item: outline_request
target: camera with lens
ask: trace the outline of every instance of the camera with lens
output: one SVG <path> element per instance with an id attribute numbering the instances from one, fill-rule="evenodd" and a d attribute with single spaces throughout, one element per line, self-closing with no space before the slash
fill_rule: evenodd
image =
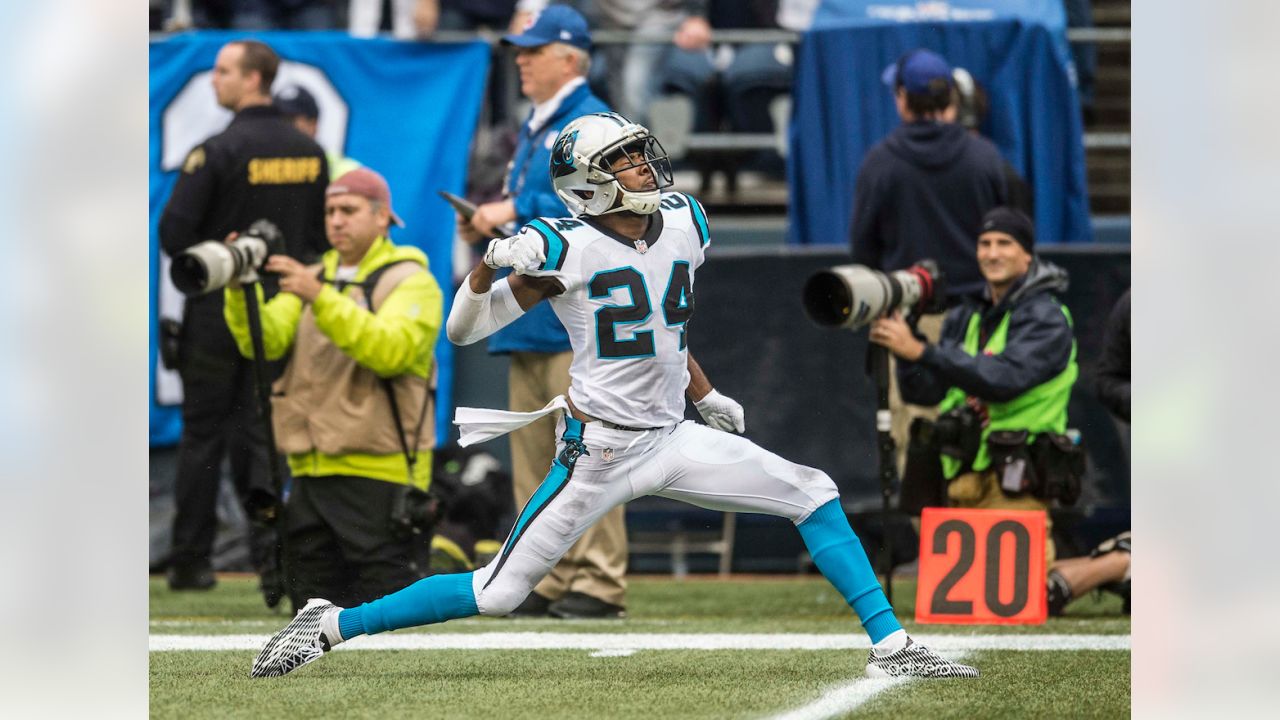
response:
<path id="1" fill-rule="evenodd" d="M 933 423 L 932 440 L 940 453 L 959 460 L 966 465 L 971 464 L 976 457 L 981 444 L 982 430 L 982 418 L 974 408 L 966 404 L 960 406 L 940 415 Z"/>
<path id="2" fill-rule="evenodd" d="M 430 543 L 430 536 L 440 513 L 440 502 L 434 495 L 411 485 L 405 485 L 392 498 L 390 523 L 393 536 L 402 541 L 417 536 L 425 536 L 426 541 Z"/>
<path id="3" fill-rule="evenodd" d="M 234 279 L 244 283 L 257 281 L 259 272 L 269 255 L 284 253 L 284 238 L 278 227 L 269 220 L 261 219 L 256 221 L 229 243 L 218 240 L 206 240 L 189 248 L 174 258 L 170 270 L 170 277 L 177 289 L 187 295 L 202 295 L 224 288 Z"/>
<path id="4" fill-rule="evenodd" d="M 856 330 L 898 310 L 912 310 L 918 315 L 945 311 L 945 276 L 935 261 L 925 259 L 906 269 L 886 273 L 858 264 L 841 265 L 818 271 L 807 280 L 803 289 L 803 306 L 808 317 L 819 326 Z"/>

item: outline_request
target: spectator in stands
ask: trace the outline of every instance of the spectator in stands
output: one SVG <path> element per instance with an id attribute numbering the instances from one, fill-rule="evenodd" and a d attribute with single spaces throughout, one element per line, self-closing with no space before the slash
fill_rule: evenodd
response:
<path id="1" fill-rule="evenodd" d="M 1130 352 L 1131 290 L 1126 290 L 1111 312 L 1106 330 L 1102 356 L 1097 368 L 1097 394 L 1109 411 L 1126 423 L 1131 422 Z"/>
<path id="2" fill-rule="evenodd" d="M 679 136 L 692 130 L 770 134 L 775 131 L 773 101 L 790 92 L 792 81 L 793 49 L 788 43 L 745 43 L 734 46 L 721 44 L 712 53 L 710 49 L 696 51 L 673 49 L 661 71 L 662 89 L 668 99 L 660 110 L 654 110 L 654 127 L 665 125 L 663 116 L 678 118 L 692 117 L 694 121 L 684 120 L 684 127 L 674 128 L 663 134 Z M 778 30 L 778 0 L 755 0 L 745 3 L 734 0 L 709 0 L 708 19 L 715 30 L 729 29 Z M 738 169 L 748 160 L 752 167 L 780 179 L 785 171 L 781 157 L 773 150 L 762 152 L 703 153 L 695 163 L 703 173 L 702 184 L 704 192 L 708 190 L 711 171 L 716 168 L 725 171 L 729 193 L 736 190 Z M 673 97 L 693 105 L 693 110 L 670 112 L 669 105 Z"/>
<path id="3" fill-rule="evenodd" d="M 434 32 L 434 24 L 438 22 L 439 8 L 435 3 L 424 3 L 419 0 L 349 0 L 348 13 L 348 30 L 355 37 L 374 37 L 384 28 L 389 28 L 393 37 L 404 40 L 427 36 Z M 389 12 L 384 17 L 384 8 Z M 426 32 L 421 28 L 429 28 Z"/>
<path id="4" fill-rule="evenodd" d="M 180 29 L 186 25 L 204 28 L 227 28 L 241 30 L 262 30 L 277 29 L 300 30 L 324 30 L 338 27 L 338 0 L 236 0 L 232 2 L 209 0 L 191 0 L 184 2 L 178 0 L 173 3 L 173 11 L 170 29 Z"/>
<path id="5" fill-rule="evenodd" d="M 419 248 L 395 245 L 389 238 L 390 224 L 403 225 L 392 207 L 390 189 L 381 175 L 364 167 L 347 172 L 326 187 L 324 216 L 326 235 L 331 246 L 316 267 L 279 254 L 268 258 L 265 269 L 279 276 L 281 292 L 261 308 L 263 346 L 267 359 L 289 358 L 273 395 L 273 421 L 278 449 L 287 454 L 293 479 L 284 517 L 289 593 L 296 610 L 310 598 L 338 595 L 357 605 L 427 576 L 429 570 L 432 520 L 426 490 L 431 480 L 434 412 L 430 385 L 435 345 L 443 320 L 443 296 Z M 225 292 L 225 320 L 243 357 L 253 357 L 244 293 L 230 285 Z"/>
<path id="6" fill-rule="evenodd" d="M 420 37 L 428 37 L 437 30 L 460 31 L 475 30 L 484 27 L 495 29 L 506 29 L 511 23 L 517 0 L 416 0 L 414 15 L 415 26 Z"/>
<path id="7" fill-rule="evenodd" d="M 567 123 L 582 115 L 610 109 L 590 92 L 586 79 L 590 63 L 590 38 L 585 18 L 568 6 L 556 5 L 541 11 L 535 23 L 521 33 L 504 36 L 503 42 L 515 46 L 523 93 L 534 105 L 523 126 L 505 184 L 507 199 L 478 206 L 469 223 L 460 218 L 459 231 L 473 245 L 499 235 L 501 226 L 522 225 L 537 217 L 564 218 L 568 212 L 553 190 L 549 173 L 552 142 Z M 514 614 L 568 617 L 622 617 L 625 606 L 626 539 L 623 508 L 618 506 L 585 533 Z M 548 305 L 542 303 L 490 338 L 489 352 L 510 355 L 509 392 L 512 411 L 535 411 L 568 389 L 572 353 L 568 335 Z M 554 419 L 546 418 L 510 434 L 516 507 L 523 507 L 540 484 L 555 455 Z"/>
<path id="8" fill-rule="evenodd" d="M 949 305 L 957 304 L 966 296 L 980 293 L 985 285 L 976 257 L 972 235 L 988 210 L 1008 203 L 1002 156 L 992 143 L 950 120 L 954 99 L 952 71 L 945 59 L 927 49 L 913 49 L 885 70 L 883 81 L 893 89 L 896 109 L 903 122 L 866 154 L 856 181 L 850 244 L 854 262 L 886 271 L 899 270 L 926 258 L 936 260 L 946 276 Z M 932 418 L 931 409 L 905 407 L 895 381 L 890 390 L 892 434 L 898 449 L 899 469 L 904 463 L 910 425 L 914 417 Z M 937 315 L 915 319 L 918 328 L 929 341 L 937 342 L 942 327 Z"/>
<path id="9" fill-rule="evenodd" d="M 323 149 L 290 125 L 272 105 L 269 90 L 278 70 L 279 58 L 269 46 L 253 40 L 236 40 L 221 47 L 211 78 L 219 105 L 235 113 L 227 129 L 190 150 L 158 225 L 160 244 L 171 259 L 197 243 L 246 229 L 254 220 L 269 219 L 281 229 L 291 256 L 308 263 L 322 251 L 324 189 L 328 179 Z M 177 361 L 183 387 L 183 431 L 179 446 L 172 555 L 167 582 L 172 590 L 210 589 L 215 583 L 210 562 L 216 530 L 215 510 L 224 455 L 229 456 L 235 485 L 258 522 L 269 518 L 262 513 L 276 502 L 268 477 L 269 451 L 253 398 L 253 367 L 240 356 L 222 318 L 222 294 L 212 293 L 186 299 Z M 251 545 L 266 601 L 272 607 L 282 597 L 274 559 L 275 535 L 256 528 L 251 534 Z M 258 183 L 245 170 L 252 166 L 278 170 L 272 183 Z"/>
<path id="10" fill-rule="evenodd" d="M 941 461 L 950 506 L 1047 511 L 1049 499 L 1047 483 L 1032 486 L 1030 447 L 1041 434 L 1065 434 L 1067 401 L 1078 374 L 1075 343 L 1069 313 L 1053 294 L 1067 289 L 1067 272 L 1034 256 L 1034 228 L 1029 218 L 1014 209 L 998 206 L 983 217 L 976 251 L 986 286 L 982 300 L 971 300 L 948 311 L 938 343 L 924 341 L 897 315 L 874 322 L 869 340 L 885 347 L 899 359 L 897 374 L 904 401 L 926 405 L 941 404 L 934 434 L 944 444 Z M 1054 550 L 1051 538 L 1046 541 L 1047 568 L 1052 565 Z"/>
<path id="11" fill-rule="evenodd" d="M 300 85 L 291 85 L 281 88 L 273 97 L 273 104 L 297 129 L 313 139 L 317 139 L 319 118 L 319 107 L 313 95 Z M 360 162 L 351 158 L 342 156 L 333 151 L 326 150 L 330 180 L 335 179 L 361 166 Z"/>
<path id="12" fill-rule="evenodd" d="M 332 29 L 338 26 L 338 10 L 336 0 L 236 0 L 232 5 L 232 27 L 238 29 Z"/>

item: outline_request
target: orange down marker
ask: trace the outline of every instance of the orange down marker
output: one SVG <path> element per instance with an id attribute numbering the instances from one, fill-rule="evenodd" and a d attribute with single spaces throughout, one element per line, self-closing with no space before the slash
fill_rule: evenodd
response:
<path id="1" fill-rule="evenodd" d="M 915 620 L 922 623 L 975 624 L 1043 624 L 1047 617 L 1045 551 L 1046 526 L 1044 513 L 1032 511 L 925 508 L 921 520 L 921 538 Z"/>

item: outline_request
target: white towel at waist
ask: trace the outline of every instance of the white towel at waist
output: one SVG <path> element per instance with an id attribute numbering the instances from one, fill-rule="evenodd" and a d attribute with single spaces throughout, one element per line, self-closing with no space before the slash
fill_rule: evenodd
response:
<path id="1" fill-rule="evenodd" d="M 564 395 L 559 395 L 541 409 L 533 412 L 518 412 L 479 408 L 460 407 L 456 408 L 454 423 L 459 427 L 460 435 L 459 444 L 463 447 L 493 439 L 514 431 L 558 411 L 568 412 L 568 404 Z"/>

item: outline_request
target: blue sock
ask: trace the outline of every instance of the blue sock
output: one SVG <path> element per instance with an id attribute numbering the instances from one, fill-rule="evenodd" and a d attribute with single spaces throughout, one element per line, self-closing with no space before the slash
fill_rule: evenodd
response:
<path id="1" fill-rule="evenodd" d="M 360 606 L 342 610 L 339 615 L 339 630 L 344 640 L 363 634 L 374 634 L 390 630 L 442 622 L 452 619 L 477 615 L 478 610 L 472 587 L 473 572 L 429 576 L 401 590 Z"/>
<path id="2" fill-rule="evenodd" d="M 857 614 L 873 644 L 901 628 L 856 535 L 849 524 L 838 499 L 834 499 L 818 508 L 803 522 L 797 526 L 808 550 L 818 568 Z"/>

